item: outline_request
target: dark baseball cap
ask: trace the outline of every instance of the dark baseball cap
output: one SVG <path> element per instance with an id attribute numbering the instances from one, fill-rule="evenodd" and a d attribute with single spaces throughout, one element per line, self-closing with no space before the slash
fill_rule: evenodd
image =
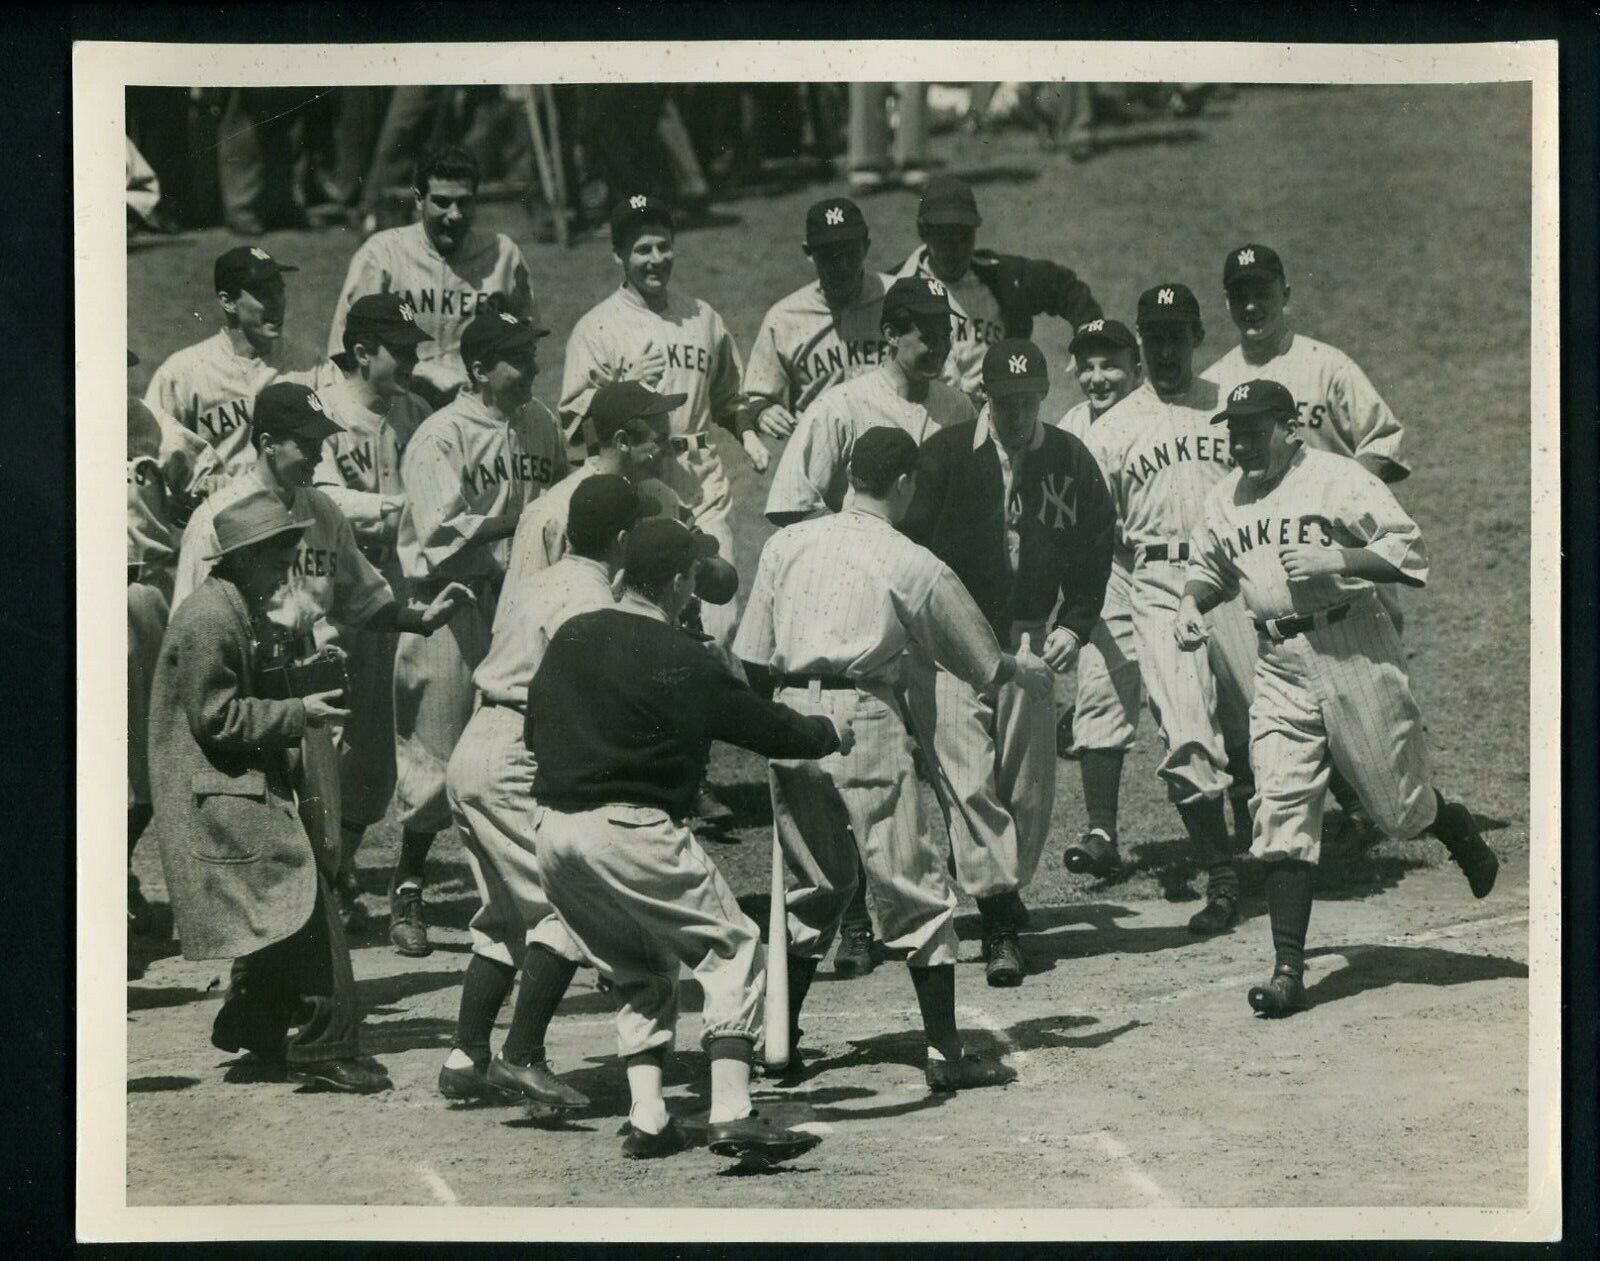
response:
<path id="1" fill-rule="evenodd" d="M 537 340 L 549 334 L 549 330 L 536 327 L 531 321 L 491 305 L 484 305 L 463 330 L 460 347 L 463 363 L 469 367 L 474 361 L 489 366 L 534 350 Z"/>
<path id="2" fill-rule="evenodd" d="M 887 319 L 903 312 L 914 315 L 944 316 L 948 318 L 951 313 L 947 291 L 943 283 L 939 280 L 921 276 L 910 276 L 896 279 L 886 291 L 882 304 L 882 317 Z"/>
<path id="3" fill-rule="evenodd" d="M 1154 287 L 1145 291 L 1138 300 L 1136 320 L 1139 326 L 1160 323 L 1200 321 L 1200 310 L 1198 302 L 1191 290 L 1182 284 L 1167 284 Z"/>
<path id="4" fill-rule="evenodd" d="M 1137 359 L 1139 351 L 1137 339 L 1131 330 L 1122 322 L 1112 319 L 1098 318 L 1079 326 L 1068 347 L 1069 354 L 1076 356 L 1096 348 L 1123 349 L 1132 350 Z"/>
<path id="5" fill-rule="evenodd" d="M 255 397 L 251 426 L 259 433 L 319 441 L 343 430 L 330 419 L 316 393 L 308 387 L 295 382 L 277 381 L 263 388 Z"/>
<path id="6" fill-rule="evenodd" d="M 621 532 L 631 529 L 646 513 L 644 499 L 632 483 L 622 476 L 610 474 L 597 474 L 583 479 L 573 491 L 568 510 L 567 535 L 574 548 L 584 551 L 603 545 Z"/>
<path id="7" fill-rule="evenodd" d="M 1287 388 L 1280 383 L 1269 379 L 1254 379 L 1236 386 L 1228 395 L 1225 410 L 1212 418 L 1212 424 L 1225 423 L 1230 420 L 1264 416 L 1276 418 L 1298 416 L 1297 403 Z"/>
<path id="8" fill-rule="evenodd" d="M 1225 261 L 1223 272 L 1223 284 L 1225 290 L 1240 280 L 1254 277 L 1287 279 L 1279 254 L 1270 247 L 1260 244 L 1248 243 L 1230 251 Z"/>
<path id="9" fill-rule="evenodd" d="M 668 517 L 656 515 L 644 517 L 630 531 L 624 546 L 623 567 L 631 578 L 653 586 L 663 584 L 683 573 L 689 572 L 697 562 L 715 554 L 715 540 Z"/>
<path id="10" fill-rule="evenodd" d="M 675 226 L 672 208 L 664 198 L 644 193 L 635 193 L 620 199 L 613 208 L 610 217 L 610 233 L 614 250 L 619 254 L 626 253 L 644 226 L 666 226 L 670 232 Z"/>
<path id="11" fill-rule="evenodd" d="M 918 223 L 926 225 L 951 225 L 976 227 L 982 222 L 971 187 L 967 182 L 953 175 L 941 175 L 930 179 L 924 190 L 918 209 Z"/>
<path id="12" fill-rule="evenodd" d="M 915 471 L 918 459 L 918 448 L 914 439 L 902 429 L 892 426 L 875 426 L 867 430 L 854 442 L 849 462 L 850 476 L 871 493 L 885 493 L 899 476 Z"/>
<path id="13" fill-rule="evenodd" d="M 216 561 L 233 552 L 289 534 L 299 535 L 313 522 L 309 519 L 298 519 L 292 516 L 274 494 L 264 488 L 226 505 L 214 514 L 213 525 L 217 540 L 216 548 L 205 559 Z"/>
<path id="14" fill-rule="evenodd" d="M 415 345 L 432 338 L 416 324 L 414 308 L 398 294 L 390 292 L 365 295 L 357 299 L 348 309 L 343 337 L 347 348 L 363 336 L 373 337 L 386 346 Z"/>
<path id="15" fill-rule="evenodd" d="M 296 267 L 279 262 L 259 246 L 238 246 L 225 252 L 216 259 L 214 266 L 214 289 L 219 292 L 236 293 L 242 290 L 249 290 L 253 284 L 259 284 L 277 275 L 298 271 Z"/>
<path id="16" fill-rule="evenodd" d="M 862 212 L 854 201 L 843 197 L 829 197 L 815 203 L 807 210 L 805 240 L 807 245 L 814 246 L 842 240 L 862 240 L 868 237 L 868 229 Z"/>
<path id="17" fill-rule="evenodd" d="M 687 401 L 687 393 L 668 394 L 658 393 L 638 381 L 626 380 L 602 385 L 595 390 L 584 417 L 593 427 L 596 439 L 601 442 L 607 441 L 631 420 L 667 414 Z"/>
<path id="18" fill-rule="evenodd" d="M 1048 371 L 1044 355 L 1034 343 L 1025 339 L 1004 339 L 990 345 L 982 361 L 982 378 L 984 390 L 991 399 L 1026 392 L 1047 393 L 1049 388 Z"/>

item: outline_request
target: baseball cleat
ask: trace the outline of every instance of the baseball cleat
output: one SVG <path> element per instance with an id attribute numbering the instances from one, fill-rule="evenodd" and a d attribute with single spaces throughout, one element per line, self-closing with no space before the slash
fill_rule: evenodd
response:
<path id="1" fill-rule="evenodd" d="M 1473 896 L 1481 900 L 1492 891 L 1497 878 L 1499 862 L 1493 851 L 1482 838 L 1472 812 L 1461 802 L 1447 802 L 1439 810 L 1434 827 L 1446 846 L 1451 858 L 1461 869 L 1467 878 Z"/>
<path id="2" fill-rule="evenodd" d="M 407 884 L 394 890 L 390 897 L 390 939 L 395 951 L 408 957 L 425 957 L 433 951 L 423 916 L 422 890 L 419 885 Z"/>
<path id="3" fill-rule="evenodd" d="M 987 984 L 992 987 L 1016 987 L 1022 985 L 1025 974 L 1025 962 L 1018 937 L 1014 929 L 1008 927 L 998 930 L 985 941 L 986 973 Z"/>
<path id="4" fill-rule="evenodd" d="M 690 1139 L 675 1118 L 669 1117 L 665 1126 L 659 1133 L 652 1134 L 638 1129 L 629 1122 L 624 1123 L 622 1150 L 625 1157 L 632 1159 L 651 1159 L 669 1156 L 691 1147 Z"/>
<path id="5" fill-rule="evenodd" d="M 841 931 L 840 941 L 834 956 L 833 969 L 835 975 L 847 977 L 861 977 L 871 972 L 876 965 L 873 955 L 874 935 L 870 925 L 845 925 Z"/>
<path id="6" fill-rule="evenodd" d="M 370 926 L 370 917 L 359 901 L 359 891 L 352 872 L 344 871 L 333 881 L 333 891 L 338 914 L 347 933 L 356 934 L 363 932 Z"/>
<path id="7" fill-rule="evenodd" d="M 1068 846 L 1063 855 L 1063 861 L 1066 868 L 1075 874 L 1096 876 L 1103 879 L 1115 874 L 1122 864 L 1115 839 L 1102 829 L 1094 828 L 1085 833 L 1075 844 Z"/>
<path id="8" fill-rule="evenodd" d="M 518 1095 L 516 1091 L 497 1086 L 488 1081 L 485 1068 L 481 1068 L 476 1065 L 466 1068 L 452 1068 L 447 1065 L 441 1068 L 438 1080 L 438 1091 L 447 1099 L 459 1102 L 488 1102 L 511 1103 L 517 1101 Z"/>
<path id="9" fill-rule="evenodd" d="M 1288 965 L 1279 965 L 1265 984 L 1251 987 L 1247 994 L 1247 1001 L 1254 1011 L 1267 1018 L 1280 1018 L 1302 1010 L 1307 1006 L 1302 974 Z"/>
<path id="10" fill-rule="evenodd" d="M 925 1080 L 930 1091 L 945 1092 L 1007 1085 L 1018 1080 L 1016 1071 L 998 1060 L 965 1053 L 960 1060 L 953 1062 L 930 1057 L 925 1064 Z"/>
<path id="11" fill-rule="evenodd" d="M 821 1141 L 818 1136 L 777 1126 L 753 1110 L 748 1116 L 734 1120 L 709 1124 L 707 1128 L 707 1145 L 714 1154 L 735 1159 L 753 1165 L 765 1167 L 798 1157 L 818 1145 Z"/>
<path id="12" fill-rule="evenodd" d="M 517 1065 L 496 1054 L 483 1077 L 489 1085 L 521 1096 L 532 1102 L 557 1108 L 574 1109 L 586 1107 L 589 1103 L 588 1097 L 561 1083 L 545 1064 Z"/>
<path id="13" fill-rule="evenodd" d="M 1228 930 L 1237 924 L 1239 918 L 1238 899 L 1228 894 L 1210 895 L 1206 905 L 1189 920 L 1188 927 L 1190 932 L 1199 935 L 1214 935 Z"/>
<path id="14" fill-rule="evenodd" d="M 289 1082 L 310 1086 L 315 1089 L 355 1094 L 369 1094 L 391 1089 L 392 1081 L 377 1061 L 366 1055 L 314 1063 L 290 1064 L 287 1074 Z"/>

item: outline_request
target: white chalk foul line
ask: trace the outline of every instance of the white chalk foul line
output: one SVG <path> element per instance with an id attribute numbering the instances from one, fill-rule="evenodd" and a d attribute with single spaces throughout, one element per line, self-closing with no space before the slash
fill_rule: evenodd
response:
<path id="1" fill-rule="evenodd" d="M 1124 1180 L 1148 1200 L 1153 1207 L 1176 1207 L 1176 1203 L 1169 1197 L 1155 1181 L 1136 1164 L 1126 1146 L 1106 1131 L 1096 1131 L 1088 1136 L 1103 1153 L 1120 1168 Z"/>
<path id="2" fill-rule="evenodd" d="M 416 1169 L 421 1179 L 440 1203 L 453 1206 L 459 1204 L 459 1199 L 440 1174 L 427 1164 L 419 1164 Z"/>
<path id="3" fill-rule="evenodd" d="M 1499 916 L 1465 920 L 1433 930 L 1412 934 L 1397 934 L 1385 938 L 1385 944 L 1400 945 L 1454 938 L 1467 935 L 1476 930 L 1528 923 L 1528 912 L 1524 910 Z"/>

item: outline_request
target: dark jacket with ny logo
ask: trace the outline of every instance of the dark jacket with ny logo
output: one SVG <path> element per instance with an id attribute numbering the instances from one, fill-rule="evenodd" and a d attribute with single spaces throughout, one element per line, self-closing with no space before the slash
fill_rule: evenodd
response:
<path id="1" fill-rule="evenodd" d="M 950 565 L 984 613 L 1003 644 L 1009 641 L 1013 622 L 1049 620 L 1059 595 L 1061 603 L 1053 624 L 1067 628 L 1085 642 L 1099 615 L 1111 566 L 1116 523 L 1115 508 L 1093 456 L 1075 436 L 1042 422 L 1033 448 L 1023 454 L 1008 504 L 1002 467 L 987 411 L 977 421 L 948 426 L 931 435 L 921 448 L 914 499 L 899 528 Z M 1013 573 L 1008 534 L 1015 531 L 1017 558 Z"/>

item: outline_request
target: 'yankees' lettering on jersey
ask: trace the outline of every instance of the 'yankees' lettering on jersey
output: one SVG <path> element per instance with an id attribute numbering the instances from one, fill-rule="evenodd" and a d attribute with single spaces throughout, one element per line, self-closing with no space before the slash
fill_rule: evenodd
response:
<path id="1" fill-rule="evenodd" d="M 504 573 L 509 551 L 508 538 L 484 544 L 477 539 L 488 519 L 518 512 L 567 471 L 560 433 L 553 417 L 542 404 L 532 400 L 514 426 L 496 419 L 475 394 L 463 393 L 419 425 L 402 458 L 401 473 L 407 502 L 401 516 L 398 544 L 402 570 L 411 579 L 497 577 Z"/>
<path id="2" fill-rule="evenodd" d="M 746 395 L 764 397 L 798 415 L 826 389 L 858 375 L 881 362 L 887 350 L 881 331 L 882 299 L 891 278 L 868 271 L 855 302 L 846 307 L 830 307 L 818 282 L 814 281 L 783 298 L 768 310 L 758 331 L 744 373 L 743 389 Z"/>
<path id="3" fill-rule="evenodd" d="M 1089 446 L 1100 465 L 1118 509 L 1125 540 L 1134 547 L 1185 541 L 1200 519 L 1206 494 L 1233 469 L 1225 428 L 1210 421 L 1222 408 L 1215 384 L 1196 377 L 1180 397 L 1164 401 L 1148 381 L 1119 402 L 1091 427 Z"/>
<path id="4" fill-rule="evenodd" d="M 355 253 L 335 307 L 328 342 L 329 356 L 342 352 L 346 315 L 355 299 L 371 293 L 395 292 L 407 300 L 415 313 L 417 325 L 433 339 L 419 344 L 417 376 L 442 390 L 464 383 L 465 369 L 460 358 L 461 333 L 490 294 L 503 295 L 513 312 L 528 315 L 538 324 L 527 266 L 519 248 L 505 234 L 472 231 L 448 260 L 437 251 L 420 223 L 375 233 Z"/>
<path id="5" fill-rule="evenodd" d="M 1343 351 L 1290 330 L 1272 359 L 1257 365 L 1246 360 L 1240 347 L 1232 349 L 1202 374 L 1225 395 L 1244 381 L 1259 378 L 1274 380 L 1286 387 L 1299 406 L 1299 434 L 1307 447 L 1347 456 L 1380 456 L 1406 469 L 1400 457 L 1404 428 L 1359 366 Z"/>
<path id="6" fill-rule="evenodd" d="M 979 277 L 971 267 L 955 282 L 943 281 L 951 309 L 952 349 L 944 367 L 943 380 L 967 394 L 976 393 L 982 386 L 982 361 L 989 344 L 1002 340 L 1006 337 L 1001 307 L 991 290 Z M 932 270 L 925 246 L 917 248 L 896 273 L 896 277 L 917 276 L 939 279 Z"/>
<path id="7" fill-rule="evenodd" d="M 1428 563 L 1420 532 L 1384 483 L 1353 460 L 1326 452 L 1302 449 L 1278 484 L 1262 495 L 1237 471 L 1215 487 L 1205 502 L 1202 521 L 1192 535 L 1188 578 L 1203 581 L 1228 595 L 1239 592 L 1252 616 L 1259 620 L 1329 608 L 1375 587 L 1367 580 L 1341 575 L 1322 575 L 1290 583 L 1279 550 L 1290 545 L 1367 548 L 1395 566 L 1410 585 L 1422 586 L 1428 577 Z"/>
<path id="8" fill-rule="evenodd" d="M 144 400 L 154 410 L 168 414 L 205 441 L 215 450 L 230 477 L 246 471 L 256 462 L 251 442 L 251 423 L 255 394 L 279 378 L 280 370 L 268 360 L 237 352 L 226 330 L 220 330 L 213 336 L 174 353 L 153 373 Z"/>

